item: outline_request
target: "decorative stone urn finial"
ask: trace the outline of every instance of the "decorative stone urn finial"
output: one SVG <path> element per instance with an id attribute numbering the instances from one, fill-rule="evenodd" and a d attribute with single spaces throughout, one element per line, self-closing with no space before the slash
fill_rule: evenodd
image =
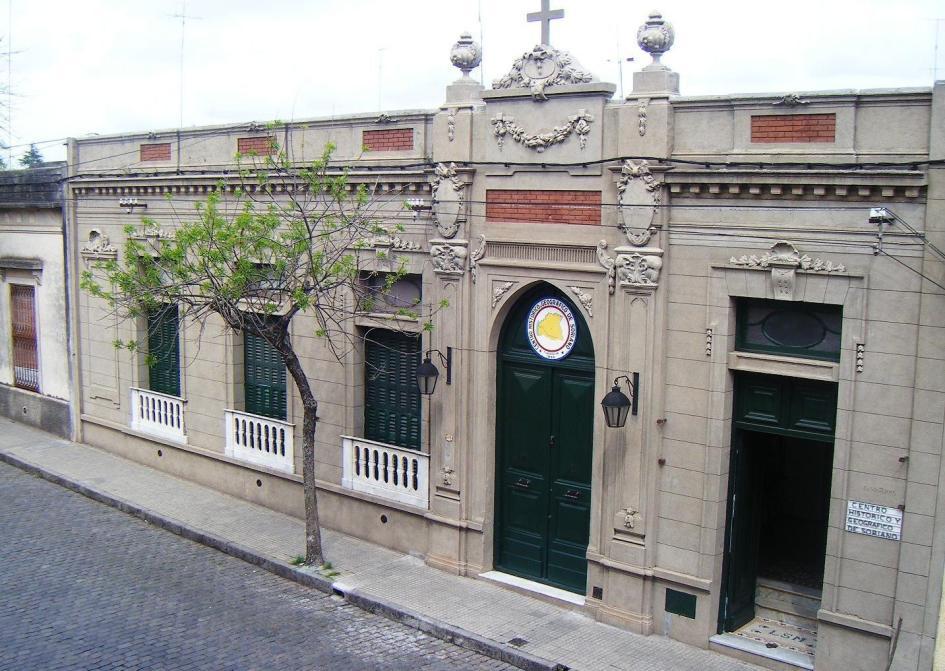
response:
<path id="1" fill-rule="evenodd" d="M 660 62 L 660 57 L 671 48 L 674 42 L 675 35 L 672 25 L 663 19 L 662 15 L 658 10 L 654 10 L 649 15 L 647 22 L 639 28 L 637 35 L 637 41 L 641 49 L 651 54 L 653 61 L 646 69 L 666 69 Z"/>
<path id="2" fill-rule="evenodd" d="M 452 64 L 463 72 L 463 79 L 470 79 L 469 75 L 470 71 L 476 68 L 481 62 L 482 53 L 481 46 L 473 40 L 469 32 L 463 32 L 457 42 L 453 45 L 450 55 Z"/>

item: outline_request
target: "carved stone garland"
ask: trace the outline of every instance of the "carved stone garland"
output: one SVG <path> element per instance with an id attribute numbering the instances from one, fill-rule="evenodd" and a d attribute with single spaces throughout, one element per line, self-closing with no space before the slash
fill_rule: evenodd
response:
<path id="1" fill-rule="evenodd" d="M 650 100 L 649 98 L 641 98 L 638 103 L 639 133 L 641 137 L 645 136 L 647 128 L 647 121 L 648 107 Z"/>
<path id="2" fill-rule="evenodd" d="M 455 118 L 458 110 L 454 107 L 447 109 L 447 136 L 449 142 L 453 142 L 455 138 Z"/>
<path id="3" fill-rule="evenodd" d="M 563 142 L 573 134 L 577 135 L 581 150 L 585 149 L 588 135 L 590 131 L 590 125 L 594 120 L 593 116 L 587 113 L 585 109 L 580 109 L 575 115 L 569 116 L 566 125 L 558 126 L 547 132 L 530 134 L 521 126 L 514 122 L 514 117 L 505 117 L 502 113 L 498 113 L 491 121 L 499 149 L 503 149 L 505 137 L 509 135 L 511 139 L 529 149 L 533 149 L 540 153 L 550 146 Z"/>
<path id="4" fill-rule="evenodd" d="M 663 184 L 654 177 L 646 160 L 636 161 L 627 159 L 623 165 L 617 182 L 618 194 L 618 206 L 622 227 L 630 244 L 637 246 L 647 245 L 656 229 L 654 222 L 661 201 Z"/>
<path id="5" fill-rule="evenodd" d="M 594 78 L 592 74 L 586 71 L 568 52 L 545 45 L 537 45 L 514 62 L 511 70 L 503 77 L 493 82 L 493 89 L 502 89 L 522 87 L 530 89 L 534 100 L 548 100 L 544 91 L 548 86 L 591 82 Z"/>
<path id="6" fill-rule="evenodd" d="M 846 273 L 846 268 L 842 265 L 801 254 L 794 245 L 786 240 L 777 241 L 763 256 L 745 255 L 738 257 L 731 257 L 730 264 L 756 270 L 770 270 L 774 298 L 780 300 L 793 300 L 796 283 L 796 271 L 799 270 L 816 273 Z"/>
<path id="7" fill-rule="evenodd" d="M 446 164 L 438 163 L 434 170 L 434 174 L 430 180 L 432 199 L 431 209 L 434 222 L 440 235 L 445 238 L 453 238 L 458 232 L 461 224 L 465 219 L 465 182 L 459 177 L 455 163 Z"/>

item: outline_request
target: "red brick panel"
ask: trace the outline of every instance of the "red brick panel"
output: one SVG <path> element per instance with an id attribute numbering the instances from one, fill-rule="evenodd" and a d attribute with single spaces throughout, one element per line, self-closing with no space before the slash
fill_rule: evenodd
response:
<path id="1" fill-rule="evenodd" d="M 166 161 L 171 160 L 171 143 L 157 143 L 155 144 L 140 144 L 140 152 L 139 161 L 143 162 L 148 161 Z"/>
<path id="2" fill-rule="evenodd" d="M 832 113 L 827 114 L 795 114 L 773 115 L 752 115 L 751 120 L 751 143 L 775 143 L 808 142 L 830 143 L 835 142 L 836 116 Z"/>
<path id="3" fill-rule="evenodd" d="M 414 145 L 413 132 L 413 128 L 392 128 L 394 129 L 372 130 L 364 130 L 362 136 L 362 145 L 366 151 L 405 151 L 413 150 Z"/>
<path id="4" fill-rule="evenodd" d="M 489 189 L 486 194 L 486 216 L 488 221 L 579 224 L 586 225 L 599 225 L 601 221 L 601 191 L 549 190 L 497 190 Z"/>
<path id="5" fill-rule="evenodd" d="M 245 155 L 267 155 L 275 153 L 275 146 L 273 138 L 269 136 L 256 136 L 252 137 L 243 137 L 237 139 L 237 153 Z"/>

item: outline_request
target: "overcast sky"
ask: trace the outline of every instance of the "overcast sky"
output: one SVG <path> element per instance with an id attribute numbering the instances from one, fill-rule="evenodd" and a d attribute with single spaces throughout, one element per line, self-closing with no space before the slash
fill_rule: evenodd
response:
<path id="1" fill-rule="evenodd" d="M 539 41 L 539 25 L 525 21 L 525 13 L 539 9 L 541 0 L 187 0 L 184 35 L 183 126 L 237 122 L 298 119 L 348 113 L 438 107 L 445 97 L 445 86 L 460 75 L 449 61 L 449 49 L 462 31 L 469 30 L 483 45 L 482 76 L 487 84 L 507 72 L 513 60 Z M 690 95 L 932 85 L 936 28 L 939 32 L 938 79 L 945 79 L 945 20 L 945 5 L 939 0 L 792 0 L 789 4 L 767 0 L 667 0 L 643 4 L 626 0 L 552 0 L 551 7 L 565 9 L 565 18 L 551 23 L 551 44 L 567 51 L 602 80 L 618 83 L 618 58 L 636 58 L 624 68 L 625 90 L 631 88 L 631 72 L 650 61 L 635 43 L 636 30 L 655 6 L 676 28 L 676 44 L 662 61 L 681 74 L 681 93 Z M 14 161 L 30 142 L 53 141 L 39 145 L 46 160 L 65 158 L 60 137 L 177 127 L 180 123 L 181 0 L 5 0 L 0 6 L 2 48 L 11 47 L 10 73 L 0 73 L 13 92 L 8 142 Z"/>

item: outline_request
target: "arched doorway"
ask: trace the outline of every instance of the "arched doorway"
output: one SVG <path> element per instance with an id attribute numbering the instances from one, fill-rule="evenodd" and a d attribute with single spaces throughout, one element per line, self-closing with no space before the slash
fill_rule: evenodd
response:
<path id="1" fill-rule="evenodd" d="M 499 570 L 582 594 L 586 592 L 586 551 L 589 537 L 594 403 L 594 356 L 592 339 L 580 311 L 559 291 L 544 282 L 520 297 L 506 319 L 499 341 L 497 364 L 495 566 Z"/>

